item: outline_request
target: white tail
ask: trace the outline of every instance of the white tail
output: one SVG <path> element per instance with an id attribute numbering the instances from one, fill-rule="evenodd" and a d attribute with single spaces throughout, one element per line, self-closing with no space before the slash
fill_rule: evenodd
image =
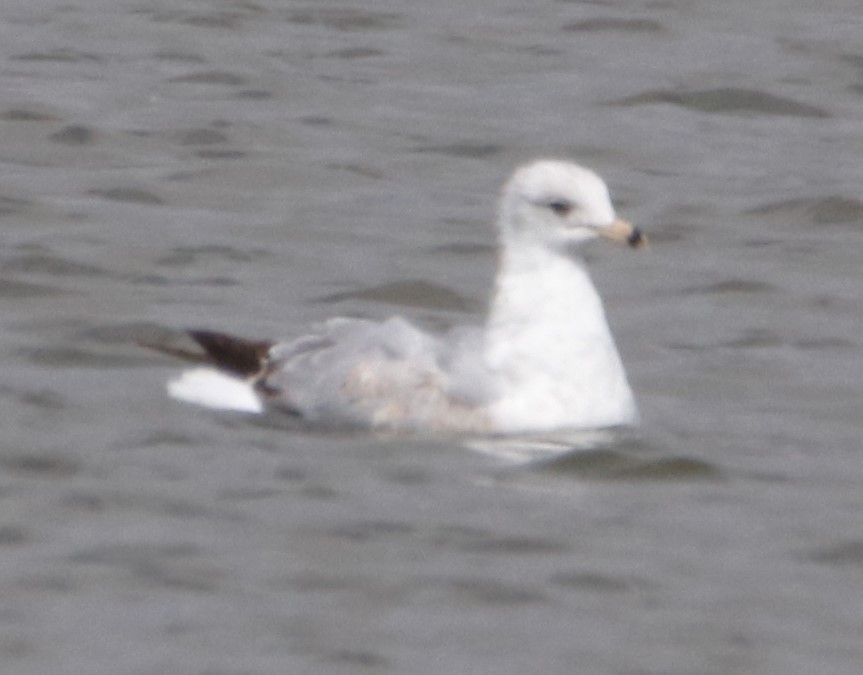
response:
<path id="1" fill-rule="evenodd" d="M 252 386 L 247 382 L 217 370 L 203 367 L 185 371 L 177 378 L 169 382 L 167 386 L 169 395 L 178 400 L 218 410 L 228 410 L 258 414 L 263 412 L 264 406 Z"/>

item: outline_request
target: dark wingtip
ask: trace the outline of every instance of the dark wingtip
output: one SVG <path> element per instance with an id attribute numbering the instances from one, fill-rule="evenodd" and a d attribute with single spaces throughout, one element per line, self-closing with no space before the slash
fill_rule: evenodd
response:
<path id="1" fill-rule="evenodd" d="M 246 378 L 253 377 L 260 374 L 265 368 L 269 352 L 274 343 L 270 341 L 258 341 L 239 338 L 228 334 L 212 331 L 195 329 L 187 331 L 188 335 L 203 348 L 213 365 L 230 373 Z"/>

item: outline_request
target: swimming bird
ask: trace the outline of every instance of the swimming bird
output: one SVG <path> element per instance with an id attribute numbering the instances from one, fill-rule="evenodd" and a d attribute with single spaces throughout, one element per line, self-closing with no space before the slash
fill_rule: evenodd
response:
<path id="1" fill-rule="evenodd" d="M 503 188 L 497 220 L 499 263 L 488 315 L 482 327 L 453 329 L 442 335 L 430 335 L 399 316 L 382 322 L 341 317 L 324 322 L 305 335 L 288 341 L 249 340 L 213 331 L 187 331 L 202 350 L 198 354 L 162 346 L 158 349 L 203 362 L 169 382 L 168 391 L 173 398 L 207 407 L 260 413 L 270 408 L 284 409 L 316 425 L 398 431 L 506 435 L 603 428 L 637 423 L 637 407 L 598 294 L 590 278 L 583 254 L 588 242 L 601 237 L 640 250 L 648 242 L 641 231 L 616 215 L 605 182 L 593 171 L 565 160 L 539 159 L 518 168 Z"/>

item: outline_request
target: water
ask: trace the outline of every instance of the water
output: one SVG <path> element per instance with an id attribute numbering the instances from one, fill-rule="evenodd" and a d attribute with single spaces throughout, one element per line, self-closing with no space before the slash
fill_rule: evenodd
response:
<path id="1" fill-rule="evenodd" d="M 320 673 L 857 674 L 863 666 L 863 540 L 860 247 L 863 242 L 862 13 L 857 2 L 572 2 L 299 2 L 78 2 L 6 3 L 0 25 L 0 210 L 3 379 L 0 385 L 0 658 L 4 672 L 126 675 Z M 596 246 L 592 265 L 644 416 L 640 433 L 613 446 L 525 467 L 475 452 L 453 442 L 310 432 L 280 418 L 251 419 L 191 409 L 167 399 L 162 388 L 175 364 L 137 348 L 135 338 L 168 328 L 204 326 L 260 337 L 293 334 L 315 320 L 342 313 L 382 318 L 396 311 L 432 327 L 479 319 L 494 266 L 490 221 L 499 185 L 516 164 L 543 153 L 577 158 L 606 176 L 620 209 L 653 236 L 647 255 Z"/>

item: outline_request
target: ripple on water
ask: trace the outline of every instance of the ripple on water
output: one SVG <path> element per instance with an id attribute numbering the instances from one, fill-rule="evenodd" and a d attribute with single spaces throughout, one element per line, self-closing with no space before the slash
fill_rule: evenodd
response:
<path id="1" fill-rule="evenodd" d="M 28 543 L 33 539 L 27 530 L 18 526 L 10 525 L 2 525 L 0 528 L 0 548 L 16 546 Z"/>
<path id="2" fill-rule="evenodd" d="M 497 144 L 467 141 L 463 141 L 449 144 L 437 145 L 426 145 L 415 148 L 413 152 L 437 154 L 455 158 L 472 159 L 488 159 L 503 152 L 505 147 Z"/>
<path id="3" fill-rule="evenodd" d="M 673 105 L 697 112 L 739 115 L 743 114 L 758 115 L 786 116 L 808 118 L 826 118 L 830 116 L 825 109 L 757 90 L 730 87 L 724 88 L 686 91 L 664 90 L 652 90 L 610 102 L 611 105 L 627 107 L 655 104 L 666 104 Z"/>
<path id="4" fill-rule="evenodd" d="M 58 296 L 67 294 L 70 292 L 62 288 L 7 279 L 0 278 L 0 299 L 15 300 L 30 298 Z"/>
<path id="5" fill-rule="evenodd" d="M 537 588 L 527 585 L 482 578 L 458 578 L 449 580 L 443 583 L 443 590 L 461 603 L 497 606 L 504 605 L 517 605 L 543 603 L 548 602 L 548 596 Z"/>
<path id="6" fill-rule="evenodd" d="M 87 191 L 87 194 L 111 201 L 147 205 L 161 205 L 165 203 L 159 196 L 149 191 L 143 189 L 131 187 L 118 187 L 114 188 L 95 189 Z"/>
<path id="7" fill-rule="evenodd" d="M 602 17 L 566 23 L 561 30 L 565 32 L 609 32 L 632 33 L 643 33 L 658 34 L 666 31 L 664 27 L 660 22 L 648 19 L 627 19 L 611 17 Z"/>
<path id="8" fill-rule="evenodd" d="M 219 29 L 237 29 L 247 14 L 240 11 L 225 11 L 197 12 L 169 11 L 156 11 L 152 13 L 151 20 L 158 23 L 174 23 L 198 28 Z M 250 3 L 243 3 L 250 8 L 254 6 Z"/>
<path id="9" fill-rule="evenodd" d="M 447 550 L 463 554 L 471 554 L 496 556 L 539 556 L 568 554 L 571 548 L 568 542 L 555 539 L 518 534 L 502 533 L 466 526 L 445 526 L 419 527 L 402 521 L 380 520 L 347 522 L 323 531 L 326 536 L 355 542 L 372 543 L 387 541 L 410 541 L 412 546 L 425 547 L 439 551 Z"/>
<path id="10" fill-rule="evenodd" d="M 333 58 L 351 60 L 385 56 L 386 52 L 380 49 L 364 47 L 350 47 L 329 52 L 323 55 L 326 58 Z"/>
<path id="11" fill-rule="evenodd" d="M 58 117 L 52 113 L 39 110 L 35 108 L 13 107 L 0 112 L 0 120 L 7 121 L 30 122 L 53 122 L 60 121 Z"/>
<path id="12" fill-rule="evenodd" d="M 106 61 L 104 57 L 94 53 L 64 48 L 47 51 L 37 51 L 24 53 L 11 56 L 10 59 L 21 61 L 51 62 L 56 63 L 79 63 L 83 62 L 98 63 Z"/>
<path id="13" fill-rule="evenodd" d="M 814 549 L 804 553 L 802 557 L 811 561 L 836 566 L 863 567 L 863 540 L 850 540 Z"/>
<path id="14" fill-rule="evenodd" d="M 379 168 L 369 165 L 357 162 L 333 162 L 325 164 L 327 169 L 346 172 L 372 179 L 378 180 L 386 177 L 386 174 Z"/>
<path id="15" fill-rule="evenodd" d="M 645 456 L 637 453 L 613 449 L 601 449 L 592 451 L 581 451 L 533 464 L 534 470 L 561 475 L 570 475 L 585 479 L 600 481 L 667 481 L 671 482 L 710 481 L 721 480 L 724 476 L 718 466 L 696 458 L 681 456 Z"/>
<path id="16" fill-rule="evenodd" d="M 93 144 L 96 140 L 96 133 L 94 129 L 90 127 L 82 125 L 67 125 L 49 136 L 50 141 L 67 145 L 76 145 L 80 146 Z"/>
<path id="17" fill-rule="evenodd" d="M 750 279 L 732 278 L 709 284 L 689 287 L 681 290 L 681 294 L 751 294 L 775 292 L 777 289 L 772 285 L 763 281 Z"/>
<path id="18" fill-rule="evenodd" d="M 564 589 L 612 594 L 629 592 L 648 589 L 651 585 L 643 579 L 633 578 L 625 575 L 615 576 L 604 572 L 581 570 L 573 571 L 559 572 L 552 575 L 549 580 L 553 584 Z"/>
<path id="19" fill-rule="evenodd" d="M 414 527 L 408 523 L 393 521 L 365 521 L 343 524 L 328 530 L 327 534 L 338 539 L 345 539 L 357 542 L 364 542 L 385 540 L 410 536 L 414 531 Z"/>
<path id="20" fill-rule="evenodd" d="M 439 526 L 427 534 L 428 542 L 436 549 L 444 549 L 464 553 L 480 553 L 496 555 L 532 555 L 565 554 L 570 551 L 570 545 L 566 542 L 556 539 L 522 535 L 501 534 L 487 530 L 464 526 Z"/>
<path id="21" fill-rule="evenodd" d="M 276 93 L 270 90 L 253 88 L 255 89 L 247 89 L 238 91 L 233 94 L 234 98 L 242 100 L 251 100 L 253 101 L 270 99 L 275 97 Z"/>
<path id="22" fill-rule="evenodd" d="M 21 357 L 44 368 L 69 368 L 106 369 L 138 367 L 152 367 L 150 355 L 139 345 L 168 343 L 176 333 L 147 322 L 137 322 L 83 327 L 59 322 L 40 322 L 26 326 L 26 332 L 40 334 L 51 333 L 55 335 L 56 343 L 22 347 L 17 351 Z M 14 392 L 25 403 L 58 408 L 63 402 L 49 398 L 47 392 L 36 391 Z"/>
<path id="23" fill-rule="evenodd" d="M 2 269 L 9 272 L 42 275 L 56 277 L 79 277 L 96 278 L 113 276 L 108 271 L 100 267 L 71 260 L 40 250 L 27 250 L 21 254 L 13 257 L 2 265 Z"/>
<path id="24" fill-rule="evenodd" d="M 431 246 L 426 249 L 430 254 L 446 256 L 458 256 L 473 257 L 482 256 L 488 258 L 494 257 L 497 253 L 498 247 L 492 244 L 480 243 L 455 242 L 444 244 Z M 448 221 L 449 224 L 462 224 L 451 221 Z"/>
<path id="25" fill-rule="evenodd" d="M 400 14 L 378 11 L 347 8 L 308 8 L 289 11 L 287 17 L 289 23 L 304 25 L 314 25 L 346 32 L 393 29 L 400 25 Z"/>
<path id="26" fill-rule="evenodd" d="M 204 127 L 189 130 L 185 132 L 180 140 L 180 145 L 209 145 L 225 143 L 229 141 L 228 136 L 222 132 L 209 128 Z"/>
<path id="27" fill-rule="evenodd" d="M 232 149 L 202 149 L 195 152 L 195 156 L 204 159 L 216 160 L 239 159 L 246 157 L 247 153 L 244 151 Z"/>
<path id="28" fill-rule="evenodd" d="M 168 62 L 194 64 L 206 64 L 206 59 L 200 55 L 195 53 L 178 50 L 165 50 L 157 52 L 154 56 L 156 59 Z"/>
<path id="29" fill-rule="evenodd" d="M 6 473 L 30 477 L 47 478 L 64 478 L 79 473 L 81 467 L 78 461 L 66 456 L 44 453 L 23 453 L 17 454 L 0 455 L 0 468 Z"/>
<path id="30" fill-rule="evenodd" d="M 113 544 L 86 549 L 68 556 L 69 562 L 78 565 L 103 566 L 129 576 L 148 586 L 153 585 L 175 591 L 202 593 L 214 592 L 218 589 L 224 576 L 223 572 L 208 562 L 209 558 L 197 547 L 186 543 L 162 545 L 144 543 L 140 544 Z"/>
<path id="31" fill-rule="evenodd" d="M 146 362 L 143 356 L 137 356 L 126 354 L 117 354 L 105 353 L 96 349 L 88 349 L 81 345 L 62 345 L 38 347 L 20 350 L 21 356 L 29 361 L 42 367 L 55 368 L 71 368 L 107 369 L 137 367 Z"/>
<path id="32" fill-rule="evenodd" d="M 56 392 L 48 389 L 28 390 L 20 390 L 16 389 L 11 386 L 1 386 L 0 393 L 15 398 L 24 405 L 44 411 L 56 412 L 66 407 L 66 402 L 64 398 Z"/>
<path id="33" fill-rule="evenodd" d="M 19 198 L 0 196 L 0 216 L 15 215 L 23 212 L 33 206 L 32 202 Z"/>
<path id="34" fill-rule="evenodd" d="M 361 649 L 334 649 L 336 650 L 326 652 L 323 656 L 326 660 L 338 665 L 345 665 L 353 668 L 357 667 L 365 669 L 372 669 L 389 670 L 392 665 L 389 659 L 382 655 L 373 651 Z"/>
<path id="35" fill-rule="evenodd" d="M 218 86 L 243 86 L 249 83 L 246 77 L 229 71 L 217 70 L 206 70 L 173 77 L 167 80 L 171 83 L 188 84 L 196 84 Z"/>
<path id="36" fill-rule="evenodd" d="M 797 222 L 803 225 L 853 225 L 857 228 L 863 229 L 863 201 L 839 195 L 829 195 L 807 198 L 797 198 L 773 202 L 747 210 L 746 215 L 765 216 L 786 221 Z"/>
<path id="37" fill-rule="evenodd" d="M 160 266 L 184 266 L 200 263 L 207 264 L 215 260 L 221 260 L 233 263 L 250 263 L 273 254 L 266 248 L 257 248 L 243 249 L 232 246 L 206 245 L 199 246 L 180 246 L 172 248 L 169 253 L 159 258 L 155 263 Z"/>
<path id="38" fill-rule="evenodd" d="M 458 311 L 468 311 L 471 307 L 471 303 L 462 295 L 444 286 L 421 280 L 402 280 L 356 291 L 351 291 L 333 294 L 319 298 L 320 302 L 334 303 L 349 300 L 363 300 L 409 307 Z"/>

